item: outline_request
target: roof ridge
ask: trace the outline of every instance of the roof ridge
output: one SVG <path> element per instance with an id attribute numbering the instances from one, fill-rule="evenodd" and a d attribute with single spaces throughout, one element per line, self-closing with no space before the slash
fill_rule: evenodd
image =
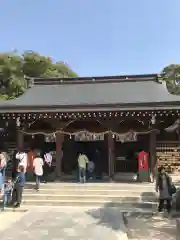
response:
<path id="1" fill-rule="evenodd" d="M 158 82 L 158 74 L 145 74 L 143 75 L 131 75 L 113 76 L 95 77 L 88 77 L 70 78 L 33 78 L 29 79 L 32 85 L 55 85 L 74 84 L 85 84 L 104 83 L 128 82 L 130 82 L 151 81 Z"/>

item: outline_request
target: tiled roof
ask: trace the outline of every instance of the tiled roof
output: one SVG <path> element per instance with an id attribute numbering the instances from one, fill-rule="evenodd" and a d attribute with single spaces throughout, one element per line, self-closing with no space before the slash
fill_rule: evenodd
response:
<path id="1" fill-rule="evenodd" d="M 65 108 L 70 106 L 78 108 L 85 107 L 99 106 L 116 105 L 120 107 L 131 106 L 147 106 L 172 103 L 175 104 L 180 104 L 180 96 L 173 95 L 168 92 L 164 85 L 157 82 L 152 78 L 144 80 L 140 79 L 133 80 L 129 79 L 125 80 L 119 80 L 93 81 L 89 81 L 65 82 L 67 81 L 60 82 L 54 81 L 54 84 L 50 84 L 50 82 L 41 80 L 36 80 L 34 85 L 25 93 L 18 98 L 13 100 L 5 101 L 0 102 L 0 108 L 11 107 L 15 108 L 22 107 L 46 107 L 50 108 L 54 106 L 58 108 Z"/>

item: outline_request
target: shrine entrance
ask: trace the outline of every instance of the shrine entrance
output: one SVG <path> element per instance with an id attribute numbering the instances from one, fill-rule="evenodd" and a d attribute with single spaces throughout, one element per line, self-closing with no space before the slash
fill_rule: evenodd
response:
<path id="1" fill-rule="evenodd" d="M 102 124 L 96 121 L 75 121 L 68 126 L 64 131 L 70 132 L 73 134 L 64 137 L 63 149 L 62 168 L 62 172 L 69 175 L 74 174 L 72 175 L 77 175 L 78 169 L 78 156 L 80 152 L 86 154 L 89 160 L 94 162 L 97 175 L 108 174 L 108 147 L 106 143 L 106 137 L 102 133 L 107 130 L 103 128 Z"/>

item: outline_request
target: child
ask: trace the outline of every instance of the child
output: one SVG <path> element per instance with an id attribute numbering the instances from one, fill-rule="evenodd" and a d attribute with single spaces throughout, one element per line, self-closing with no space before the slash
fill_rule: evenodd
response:
<path id="1" fill-rule="evenodd" d="M 24 166 L 19 165 L 21 166 L 18 167 L 18 171 L 17 176 L 14 183 L 13 195 L 14 201 L 14 207 L 20 207 L 20 206 L 22 199 L 22 195 L 25 183 L 25 179 Z"/>
<path id="2" fill-rule="evenodd" d="M 4 206 L 6 206 L 10 204 L 12 200 L 12 196 L 13 184 L 11 180 L 5 180 L 4 187 L 3 185 L 4 199 Z"/>

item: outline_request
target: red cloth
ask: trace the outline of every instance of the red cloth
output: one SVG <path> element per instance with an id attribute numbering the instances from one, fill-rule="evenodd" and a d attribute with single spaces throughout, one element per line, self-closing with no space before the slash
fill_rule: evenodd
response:
<path id="1" fill-rule="evenodd" d="M 149 167 L 148 160 L 149 160 L 148 153 L 143 151 L 139 153 L 138 156 L 138 170 L 141 171 L 148 171 Z"/>

